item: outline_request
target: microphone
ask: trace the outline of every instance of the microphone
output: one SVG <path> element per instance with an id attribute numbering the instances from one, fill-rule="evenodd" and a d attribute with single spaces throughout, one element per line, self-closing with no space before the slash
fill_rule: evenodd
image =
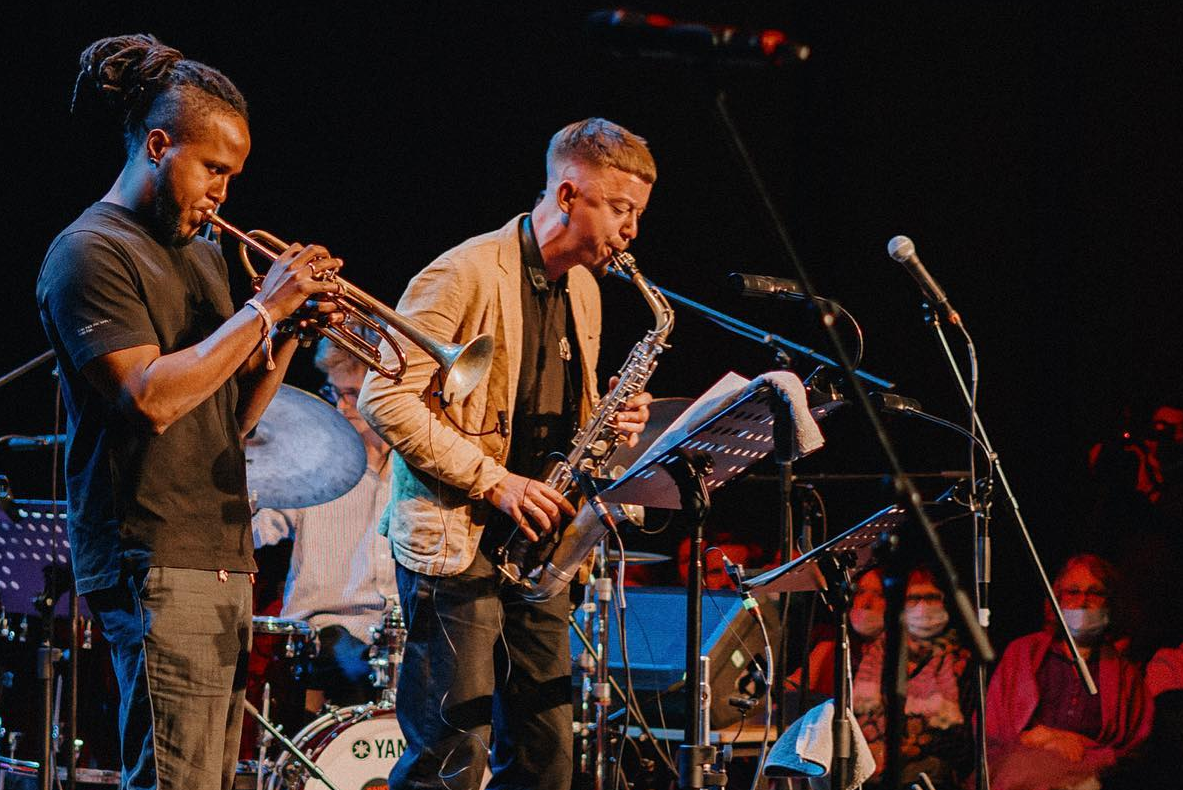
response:
<path id="1" fill-rule="evenodd" d="M 899 235 L 892 238 L 888 244 L 888 253 L 893 259 L 902 264 L 921 287 L 926 296 L 931 299 L 945 316 L 949 323 L 956 325 L 960 323 L 959 314 L 952 307 L 944 291 L 927 270 L 916 254 L 914 242 L 906 236 Z"/>
<path id="2" fill-rule="evenodd" d="M 734 272 L 728 275 L 728 282 L 731 287 L 745 297 L 767 297 L 794 300 L 804 300 L 809 299 L 798 282 L 794 280 L 763 275 Z"/>
<path id="3" fill-rule="evenodd" d="M 571 474 L 578 487 L 595 514 L 606 528 L 612 531 L 616 530 L 617 524 L 615 518 L 602 498 L 591 475 L 585 472 L 572 468 Z"/>
<path id="4" fill-rule="evenodd" d="M 622 54 L 695 60 L 713 60 L 745 65 L 779 67 L 790 61 L 805 61 L 812 53 L 808 46 L 789 39 L 784 32 L 773 29 L 747 29 L 736 26 L 676 20 L 660 14 L 648 14 L 620 9 L 594 11 L 587 18 L 586 27 L 592 35 Z"/>
<path id="5" fill-rule="evenodd" d="M 880 411 L 889 412 L 922 412 L 921 403 L 914 399 L 891 393 L 881 392 L 871 392 L 868 397 L 871 401 Z"/>
<path id="6" fill-rule="evenodd" d="M 31 436 L 15 435 L 0 438 L 0 442 L 12 450 L 36 450 L 55 446 L 59 444 L 64 444 L 66 440 L 66 434 L 51 434 L 49 435 L 35 435 Z"/>

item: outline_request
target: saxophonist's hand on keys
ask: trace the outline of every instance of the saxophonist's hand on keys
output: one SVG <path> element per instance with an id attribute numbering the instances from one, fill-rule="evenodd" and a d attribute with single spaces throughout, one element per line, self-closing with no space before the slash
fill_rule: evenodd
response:
<path id="1" fill-rule="evenodd" d="M 541 481 L 510 473 L 506 477 L 483 493 L 484 498 L 512 518 L 527 538 L 533 542 L 539 539 L 540 534 L 544 534 L 559 526 L 563 515 L 574 517 L 575 509 L 565 498 L 554 489 Z"/>
<path id="2" fill-rule="evenodd" d="M 627 434 L 626 443 L 628 447 L 635 447 L 643 430 L 649 418 L 648 405 L 654 400 L 649 392 L 641 392 L 629 398 L 625 403 L 626 408 L 618 411 L 613 420 L 614 427 L 622 434 Z M 619 380 L 619 376 L 612 376 L 609 383 L 609 390 L 613 389 Z"/>

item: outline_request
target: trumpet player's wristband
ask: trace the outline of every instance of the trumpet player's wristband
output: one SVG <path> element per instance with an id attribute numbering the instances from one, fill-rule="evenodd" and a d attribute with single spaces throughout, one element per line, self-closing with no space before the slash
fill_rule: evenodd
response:
<path id="1" fill-rule="evenodd" d="M 275 369 L 275 365 L 272 354 L 272 343 L 271 334 L 273 327 L 273 321 L 267 308 L 255 298 L 251 298 L 245 302 L 245 305 L 254 309 L 261 317 L 264 323 L 262 334 L 262 338 L 261 342 L 266 359 L 266 369 L 270 371 Z"/>

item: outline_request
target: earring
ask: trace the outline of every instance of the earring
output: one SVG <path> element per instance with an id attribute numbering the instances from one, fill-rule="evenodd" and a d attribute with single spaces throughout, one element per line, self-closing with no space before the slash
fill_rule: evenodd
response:
<path id="1" fill-rule="evenodd" d="M 151 166 L 155 168 L 159 166 L 159 160 L 158 160 L 154 158 L 149 158 L 149 162 Z"/>

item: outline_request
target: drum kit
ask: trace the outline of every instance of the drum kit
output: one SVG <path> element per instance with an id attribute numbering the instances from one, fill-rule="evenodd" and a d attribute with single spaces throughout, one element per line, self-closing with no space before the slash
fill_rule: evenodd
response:
<path id="1" fill-rule="evenodd" d="M 248 704 L 248 712 L 260 722 L 257 759 L 240 763 L 240 773 L 255 777 L 255 790 L 365 790 L 385 787 L 388 774 L 407 746 L 395 716 L 395 692 L 406 634 L 400 607 L 395 603 L 380 625 L 371 629 L 373 640 L 368 649 L 367 662 L 370 667 L 370 684 L 380 693 L 377 701 L 342 707 L 326 705 L 323 712 L 289 738 L 284 737 L 280 728 L 269 720 L 270 686 L 264 685 L 262 712 Z M 281 659 L 290 662 L 293 674 L 300 675 L 306 663 L 314 658 L 318 649 L 317 630 L 306 621 L 268 616 L 255 616 L 253 626 L 256 636 L 276 637 L 282 645 Z"/>
<path id="2" fill-rule="evenodd" d="M 395 602 L 372 631 L 365 662 L 370 666 L 369 681 L 377 697 L 372 701 L 350 706 L 325 705 L 322 712 L 288 738 L 270 717 L 270 683 L 264 684 L 260 709 L 248 704 L 248 713 L 258 721 L 260 729 L 254 759 L 240 762 L 240 775 L 253 776 L 255 790 L 359 790 L 386 787 L 387 775 L 406 746 L 395 715 L 395 694 L 406 632 L 400 607 Z M 282 385 L 246 444 L 248 490 L 254 508 L 301 508 L 333 500 L 352 489 L 366 470 L 366 457 L 361 438 L 348 420 L 323 400 L 295 387 Z M 317 628 L 304 620 L 257 614 L 253 619 L 253 632 L 259 645 L 269 647 L 267 658 L 285 664 L 298 686 L 320 648 Z"/>

